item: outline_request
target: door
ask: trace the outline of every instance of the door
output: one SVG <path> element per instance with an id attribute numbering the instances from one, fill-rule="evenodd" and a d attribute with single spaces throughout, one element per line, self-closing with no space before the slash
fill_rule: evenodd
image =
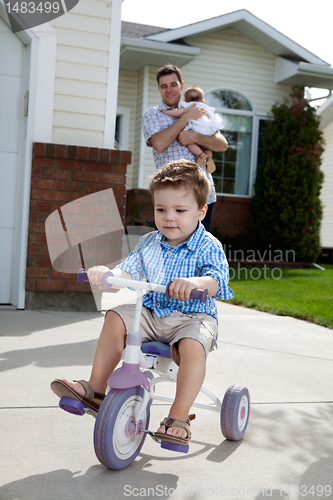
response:
<path id="1" fill-rule="evenodd" d="M 22 105 L 22 78 L 25 48 L 20 39 L 14 34 L 6 23 L 0 17 L 0 278 L 1 282 L 0 291 L 0 304 L 11 304 L 13 270 L 15 250 L 15 226 L 17 199 L 17 177 L 19 157 L 20 130 L 23 112 Z"/>

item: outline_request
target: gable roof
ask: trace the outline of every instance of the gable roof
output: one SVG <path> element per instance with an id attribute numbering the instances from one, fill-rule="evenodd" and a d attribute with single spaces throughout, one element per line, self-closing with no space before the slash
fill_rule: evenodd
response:
<path id="1" fill-rule="evenodd" d="M 171 30 L 165 28 L 126 22 L 122 21 L 121 32 L 120 68 L 126 70 L 137 71 L 144 66 L 163 66 L 167 60 L 172 60 L 175 65 L 181 67 L 193 60 L 200 52 L 200 49 L 183 43 L 163 43 L 150 40 L 145 37 L 153 34 Z"/>
<path id="2" fill-rule="evenodd" d="M 234 12 L 171 30 L 165 30 L 159 33 L 150 34 L 145 37 L 147 39 L 167 43 L 179 41 L 181 39 L 199 36 L 218 31 L 232 27 L 238 31 L 243 35 L 270 52 L 277 57 L 281 57 L 316 64 L 328 65 L 329 64 L 316 56 L 245 9 Z"/>
<path id="3" fill-rule="evenodd" d="M 133 26 L 124 26 L 123 36 L 121 41 L 120 62 L 120 68 L 136 71 L 145 66 L 161 66 L 170 61 L 177 66 L 181 67 L 193 60 L 200 54 L 200 48 L 190 45 L 191 40 L 218 31 L 230 28 L 237 30 L 240 34 L 272 54 L 276 57 L 276 66 L 275 83 L 333 89 L 333 69 L 329 64 L 278 31 L 245 9 L 237 11 L 175 29 L 168 29 L 130 23 Z"/>
<path id="4" fill-rule="evenodd" d="M 131 38 L 138 38 L 157 33 L 166 30 L 166 28 L 159 27 L 128 22 L 122 20 L 121 25 L 121 36 Z"/>

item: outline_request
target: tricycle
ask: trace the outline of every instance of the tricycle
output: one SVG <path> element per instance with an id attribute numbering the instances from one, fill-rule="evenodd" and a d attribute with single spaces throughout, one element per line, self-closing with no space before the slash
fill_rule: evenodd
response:
<path id="1" fill-rule="evenodd" d="M 113 285 L 135 289 L 137 293 L 137 298 L 133 331 L 128 332 L 122 365 L 111 374 L 107 383 L 107 394 L 97 413 L 87 407 L 80 401 L 66 397 L 60 398 L 59 405 L 63 410 L 76 415 L 90 414 L 96 418 L 94 430 L 94 447 L 97 458 L 105 466 L 112 469 L 124 469 L 132 463 L 139 453 L 148 435 L 165 449 L 185 453 L 189 452 L 189 445 L 172 443 L 156 438 L 149 428 L 151 406 L 153 401 L 173 402 L 173 398 L 156 393 L 156 387 L 163 382 L 176 382 L 178 367 L 171 358 L 169 345 L 158 342 L 143 342 L 139 328 L 143 299 L 143 290 L 151 290 L 168 295 L 169 284 L 163 285 L 114 277 L 112 272 L 106 272 L 103 278 L 103 286 L 107 289 Z M 219 413 L 222 434 L 227 440 L 240 441 L 245 434 L 248 425 L 250 410 L 250 396 L 248 390 L 244 385 L 229 385 L 222 401 L 211 391 L 203 385 L 200 391 L 211 399 L 211 404 L 195 401 L 192 406 Z M 207 290 L 192 290 L 190 299 L 207 301 Z M 88 281 L 87 273 L 82 268 L 78 274 L 78 282 Z"/>

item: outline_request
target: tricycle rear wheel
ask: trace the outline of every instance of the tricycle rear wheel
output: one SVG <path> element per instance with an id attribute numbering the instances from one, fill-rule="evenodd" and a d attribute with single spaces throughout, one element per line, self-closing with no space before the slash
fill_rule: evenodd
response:
<path id="1" fill-rule="evenodd" d="M 220 417 L 221 432 L 227 440 L 238 441 L 242 439 L 246 431 L 248 423 L 250 411 L 250 395 L 248 390 L 245 386 L 237 385 L 231 385 L 227 390 L 223 399 Z"/>

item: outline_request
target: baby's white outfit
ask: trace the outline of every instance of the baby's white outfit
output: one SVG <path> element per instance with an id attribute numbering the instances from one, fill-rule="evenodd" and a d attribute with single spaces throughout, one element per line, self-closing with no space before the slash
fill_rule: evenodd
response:
<path id="1" fill-rule="evenodd" d="M 196 120 L 191 120 L 188 124 L 189 128 L 203 135 L 213 135 L 217 131 L 222 128 L 222 120 L 221 116 L 216 113 L 214 108 L 200 102 L 191 102 L 179 101 L 179 108 L 183 107 L 186 109 L 190 106 L 194 104 L 198 107 L 204 108 L 208 112 L 209 117 L 205 116 L 205 115 L 200 118 Z"/>

